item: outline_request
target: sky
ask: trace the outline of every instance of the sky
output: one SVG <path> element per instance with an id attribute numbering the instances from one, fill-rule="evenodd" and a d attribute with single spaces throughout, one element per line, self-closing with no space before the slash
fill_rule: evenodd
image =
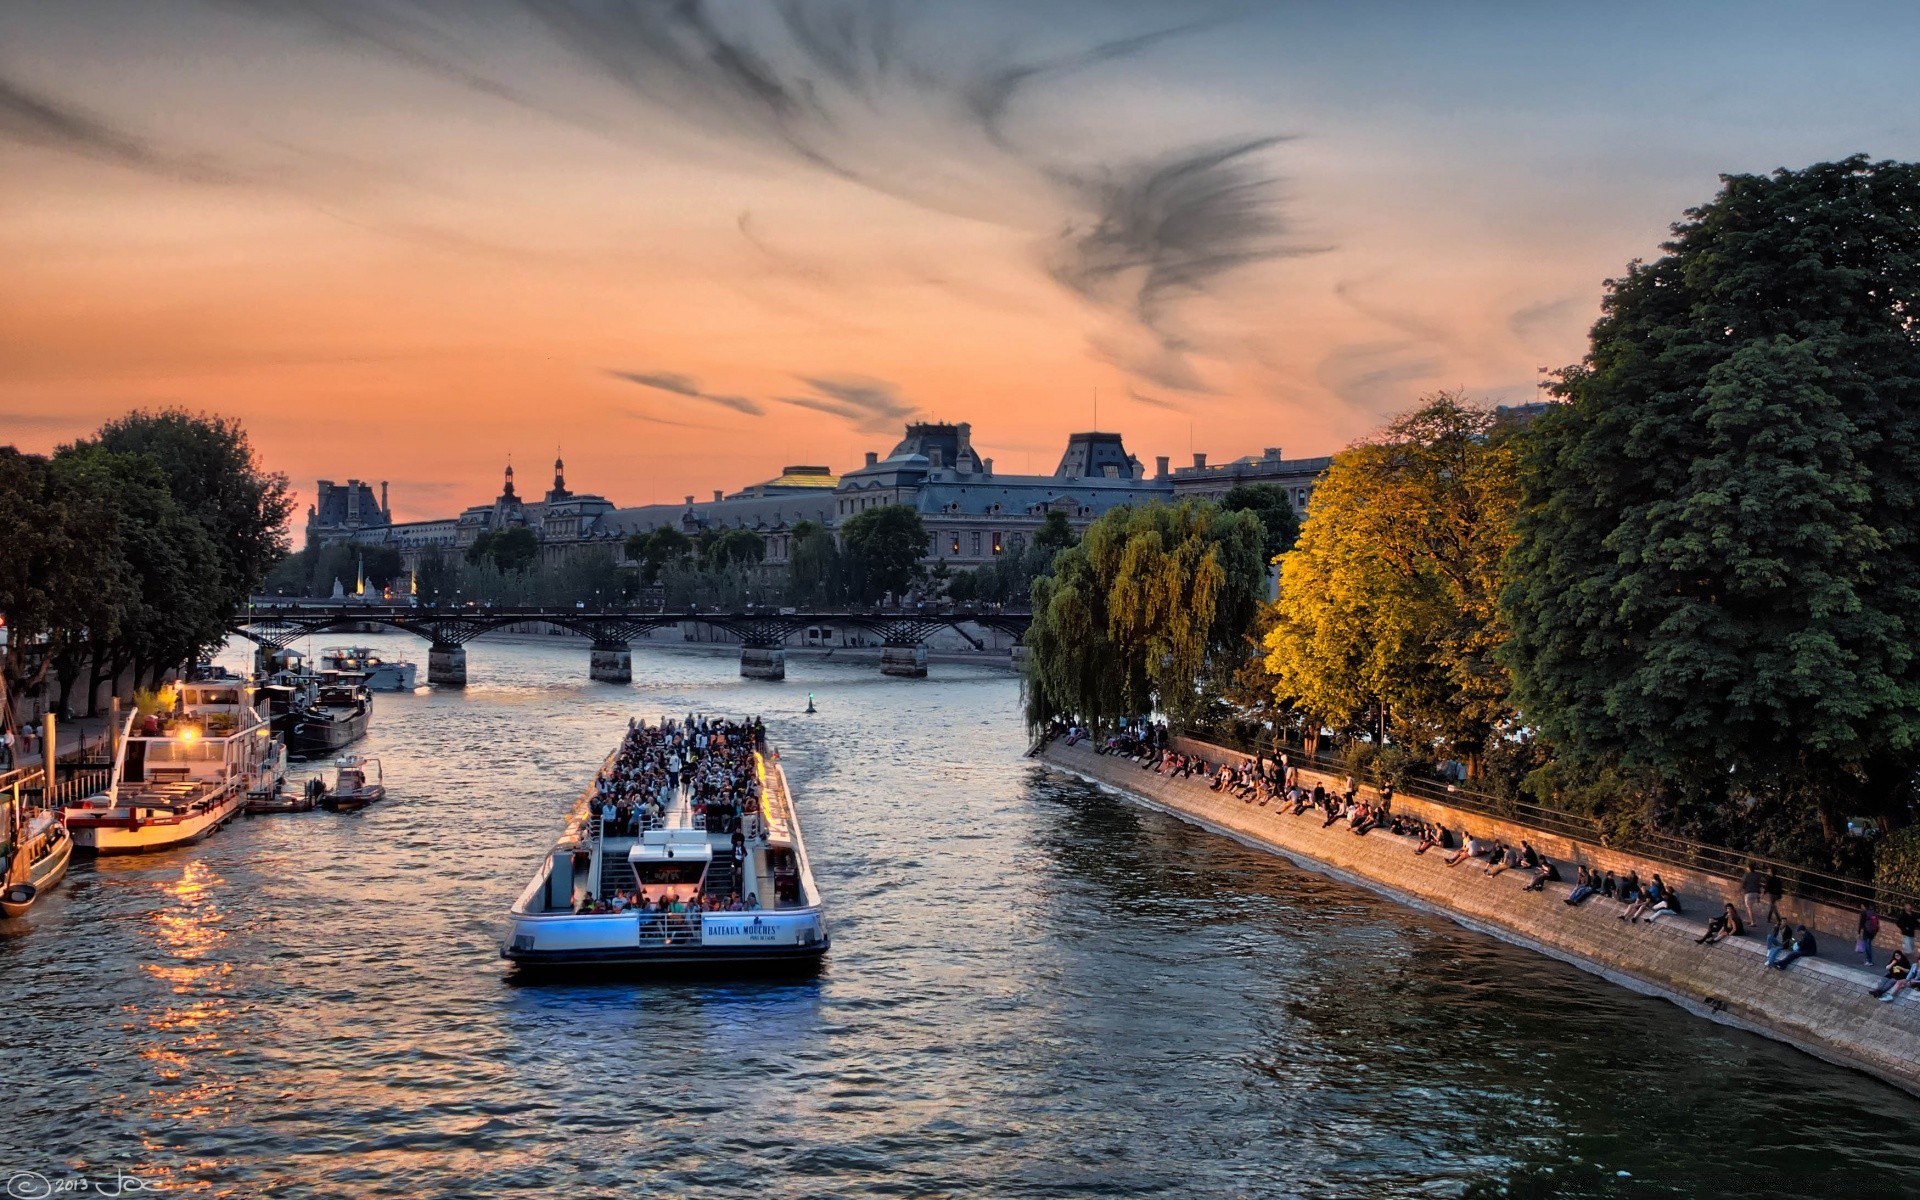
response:
<path id="1" fill-rule="evenodd" d="M 439 517 L 491 498 L 510 459 L 525 493 L 542 489 L 557 450 L 573 487 L 631 505 L 738 488 L 799 462 L 847 469 L 896 442 L 909 419 L 966 420 L 1000 472 L 1051 472 L 1070 430 L 1118 429 L 1140 458 L 1331 453 L 1439 388 L 1502 404 L 1534 399 L 1544 370 L 1578 361 L 1608 278 L 1658 251 L 1669 225 L 1716 191 L 1719 177 L 1845 157 L 1919 158 L 1920 5 L 1021 2 L 572 3 L 567 0 L 0 0 L 0 441 L 43 453 L 132 408 L 177 405 L 241 418 L 269 468 L 286 472 L 307 503 L 316 478 L 386 480 L 397 519 Z"/>

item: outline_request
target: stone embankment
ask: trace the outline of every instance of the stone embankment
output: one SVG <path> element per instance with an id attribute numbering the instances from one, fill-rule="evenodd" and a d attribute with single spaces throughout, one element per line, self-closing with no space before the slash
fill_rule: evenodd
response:
<path id="1" fill-rule="evenodd" d="M 1518 870 L 1487 878 L 1480 859 L 1449 867 L 1445 850 L 1414 855 L 1414 841 L 1381 831 L 1358 837 L 1342 822 L 1327 828 L 1313 808 L 1297 817 L 1276 802 L 1266 807 L 1211 789 L 1202 780 L 1164 776 L 1119 757 L 1099 755 L 1085 742 L 1071 748 L 1056 740 L 1038 753 L 1038 760 L 1219 832 L 1279 853 L 1295 862 L 1589 970 L 1637 991 L 1666 998 L 1700 1016 L 1773 1037 L 1834 1062 L 1860 1069 L 1920 1095 L 1920 992 L 1910 991 L 1894 1004 L 1878 1003 L 1866 993 L 1879 976 L 1856 966 L 1852 937 L 1822 936 L 1822 958 L 1802 959 L 1783 971 L 1766 969 L 1763 940 L 1749 935 L 1708 946 L 1696 944 L 1721 897 L 1678 882 L 1687 915 L 1662 917 L 1651 924 L 1618 920 L 1624 906 L 1597 896 L 1576 908 L 1565 905 L 1569 884 L 1548 884 L 1542 893 L 1524 891 L 1532 876 Z M 1580 863 L 1676 875 L 1661 864 L 1636 861 L 1619 852 L 1532 834 L 1515 825 L 1511 834 L 1486 820 L 1427 802 L 1421 814 L 1458 832 L 1464 827 L 1483 837 L 1523 836 L 1555 860 L 1570 879 Z M 1193 748 L 1214 763 L 1244 758 L 1225 750 Z M 1890 929 L 1880 939 L 1878 960 L 1886 962 Z"/>

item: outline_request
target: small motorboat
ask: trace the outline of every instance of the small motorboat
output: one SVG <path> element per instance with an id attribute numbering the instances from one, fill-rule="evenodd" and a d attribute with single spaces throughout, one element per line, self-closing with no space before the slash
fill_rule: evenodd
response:
<path id="1" fill-rule="evenodd" d="M 385 794 L 380 759 L 361 756 L 349 756 L 337 760 L 334 785 L 320 796 L 319 804 L 330 811 L 356 811 L 384 798 Z"/>

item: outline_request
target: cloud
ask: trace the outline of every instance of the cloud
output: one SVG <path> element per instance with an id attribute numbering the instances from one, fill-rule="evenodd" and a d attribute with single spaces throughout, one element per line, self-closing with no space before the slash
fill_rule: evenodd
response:
<path id="1" fill-rule="evenodd" d="M 1515 310 L 1508 319 L 1509 330 L 1520 340 L 1530 345 L 1543 334 L 1552 340 L 1552 336 L 1573 317 L 1580 300 L 1573 297 L 1563 297 L 1527 304 Z"/>
<path id="2" fill-rule="evenodd" d="M 1137 403 L 1152 408 L 1169 411 L 1183 412 L 1187 411 L 1179 405 L 1161 398 L 1144 393 L 1136 388 L 1128 387 L 1127 392 L 1130 399 Z"/>
<path id="3" fill-rule="evenodd" d="M 765 408 L 758 402 L 742 396 L 710 393 L 702 390 L 695 379 L 682 374 L 667 372 L 637 372 L 609 369 L 608 375 L 650 388 L 701 401 L 749 415 L 760 416 L 765 414 Z"/>
<path id="4" fill-rule="evenodd" d="M 1397 406 L 1406 408 L 1414 393 L 1412 384 L 1431 379 L 1440 368 L 1438 361 L 1419 353 L 1416 343 L 1403 341 L 1351 343 L 1336 347 L 1324 356 L 1317 370 L 1318 380 L 1341 399 L 1366 412 L 1375 413 Z"/>
<path id="5" fill-rule="evenodd" d="M 814 391 L 815 395 L 777 398 L 783 403 L 841 418 L 863 432 L 886 433 L 918 415 L 919 408 L 899 397 L 897 387 L 889 382 L 858 376 L 801 377 L 802 382 Z"/>
<path id="6" fill-rule="evenodd" d="M 0 138 L 67 153 L 177 181 L 210 184 L 231 184 L 243 181 L 240 175 L 210 159 L 168 151 L 142 137 L 112 125 L 98 117 L 9 80 L 0 77 Z"/>

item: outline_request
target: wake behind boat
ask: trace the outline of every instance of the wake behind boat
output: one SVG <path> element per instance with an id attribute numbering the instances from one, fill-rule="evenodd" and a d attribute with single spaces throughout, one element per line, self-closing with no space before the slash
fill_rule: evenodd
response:
<path id="1" fill-rule="evenodd" d="M 743 723 L 690 718 L 653 725 L 631 721 L 626 736 L 571 811 L 564 832 L 510 913 L 510 929 L 501 954 L 524 970 L 807 967 L 817 965 L 829 947 L 821 899 L 812 876 L 787 781 L 758 721 Z"/>

